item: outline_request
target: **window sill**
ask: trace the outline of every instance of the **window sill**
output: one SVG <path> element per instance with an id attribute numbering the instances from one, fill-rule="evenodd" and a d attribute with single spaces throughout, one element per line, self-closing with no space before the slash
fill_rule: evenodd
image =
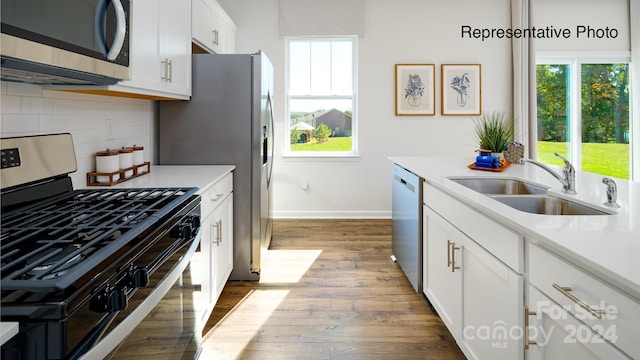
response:
<path id="1" fill-rule="evenodd" d="M 286 161 L 357 161 L 362 157 L 356 153 L 334 153 L 312 152 L 302 152 L 298 153 L 290 152 L 283 155 L 282 158 Z"/>

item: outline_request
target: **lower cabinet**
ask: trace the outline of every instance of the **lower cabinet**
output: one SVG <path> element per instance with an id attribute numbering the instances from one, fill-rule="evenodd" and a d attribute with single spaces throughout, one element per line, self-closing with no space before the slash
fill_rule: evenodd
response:
<path id="1" fill-rule="evenodd" d="M 423 212 L 424 240 L 423 246 L 424 256 L 423 261 L 426 266 L 425 275 L 423 279 L 423 291 L 449 330 L 456 339 L 460 338 L 462 331 L 462 272 L 460 266 L 461 244 L 463 235 L 454 229 L 452 225 L 447 222 L 425 205 Z M 460 259 L 457 264 L 455 260 L 456 255 Z"/>
<path id="2" fill-rule="evenodd" d="M 578 359 L 585 360 L 596 359 L 619 360 L 629 359 L 601 336 L 595 332 L 587 325 L 578 320 L 563 307 L 559 305 L 534 287 L 530 285 L 528 300 L 526 343 L 528 359 L 534 360 L 553 359 Z"/>
<path id="3" fill-rule="evenodd" d="M 233 266 L 233 194 L 230 194 L 212 214 L 211 225 L 212 229 L 211 234 L 211 263 L 212 285 L 212 292 L 213 306 L 216 303 L 231 273 Z"/>
<path id="4" fill-rule="evenodd" d="M 197 276 L 201 282 L 200 305 L 202 309 L 198 311 L 200 318 L 198 325 L 199 329 L 203 329 L 229 277 L 233 267 L 233 209 L 232 174 L 230 173 L 201 193 L 201 242 L 200 251 L 196 253 L 198 261 L 198 267 L 202 271 Z"/>
<path id="5" fill-rule="evenodd" d="M 537 322 L 531 322 L 534 331 L 540 326 L 539 334 L 534 338 L 537 345 L 530 347 L 530 351 L 540 355 L 540 359 L 556 358 L 555 354 L 576 354 L 576 356 L 564 358 L 596 359 L 620 359 L 628 358 L 619 354 L 623 353 L 629 358 L 640 359 L 640 303 L 621 291 L 564 259 L 537 245 L 529 244 L 528 248 L 529 270 L 529 294 L 528 301 L 529 311 L 537 314 L 529 316 L 529 320 L 536 318 Z"/>
<path id="6" fill-rule="evenodd" d="M 424 293 L 438 313 L 468 358 L 475 359 L 520 359 L 524 357 L 522 332 L 523 286 L 523 278 L 426 205 L 423 212 L 424 235 L 424 260 L 426 264 L 426 272 L 423 282 Z"/>

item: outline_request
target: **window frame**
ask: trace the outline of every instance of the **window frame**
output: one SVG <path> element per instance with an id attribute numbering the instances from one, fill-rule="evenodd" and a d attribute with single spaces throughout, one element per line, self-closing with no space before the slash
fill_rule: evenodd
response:
<path id="1" fill-rule="evenodd" d="M 583 64 L 604 64 L 625 63 L 631 65 L 631 52 L 625 51 L 600 52 L 596 53 L 591 52 L 587 53 L 575 52 L 547 52 L 537 51 L 535 65 L 569 65 L 570 73 L 570 78 L 568 83 L 570 96 L 569 103 L 569 137 L 570 141 L 569 148 L 569 160 L 577 170 L 582 170 L 582 151 L 581 147 L 582 141 L 582 106 L 581 102 L 582 98 L 581 89 L 582 82 L 581 69 Z M 633 141 L 634 136 L 633 133 L 640 128 L 634 121 L 632 104 L 630 100 L 629 127 L 631 131 L 631 135 L 629 139 L 629 180 L 633 179 L 636 173 L 640 172 L 640 169 L 634 169 L 634 157 L 640 156 L 640 146 Z M 633 92 L 634 86 L 629 78 L 629 84 L 630 92 Z M 534 120 L 536 130 L 537 128 L 537 116 Z"/>
<path id="2" fill-rule="evenodd" d="M 325 36 L 321 37 L 309 36 L 293 36 L 291 37 L 285 37 L 285 119 L 284 134 L 283 138 L 285 142 L 284 147 L 283 158 L 288 159 L 302 158 L 301 159 L 327 158 L 339 160 L 339 159 L 360 158 L 358 147 L 358 127 L 357 92 L 358 36 Z M 304 95 L 290 95 L 290 45 L 292 41 L 302 41 L 310 42 L 333 41 L 349 41 L 352 45 L 352 90 L 351 95 L 310 94 Z M 290 103 L 291 100 L 316 100 L 314 99 L 339 100 L 351 99 L 352 105 L 351 123 L 352 137 L 352 151 L 291 151 L 290 140 L 290 126 L 291 122 Z"/>

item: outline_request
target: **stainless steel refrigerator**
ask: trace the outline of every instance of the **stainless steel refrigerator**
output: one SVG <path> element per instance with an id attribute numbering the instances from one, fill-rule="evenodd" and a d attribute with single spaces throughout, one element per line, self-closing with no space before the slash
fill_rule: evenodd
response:
<path id="1" fill-rule="evenodd" d="M 263 52 L 252 54 L 198 54 L 192 56 L 192 96 L 190 101 L 165 101 L 159 103 L 158 158 L 160 165 L 201 165 L 205 164 L 226 165 L 235 165 L 233 190 L 234 236 L 234 264 L 231 280 L 258 280 L 260 275 L 262 250 L 268 248 L 272 234 L 272 198 L 273 136 L 274 132 L 272 99 L 273 95 L 273 66 Z"/>

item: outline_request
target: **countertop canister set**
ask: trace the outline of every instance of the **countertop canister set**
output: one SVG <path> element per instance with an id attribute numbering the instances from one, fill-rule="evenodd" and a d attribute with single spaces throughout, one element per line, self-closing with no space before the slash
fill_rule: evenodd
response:
<path id="1" fill-rule="evenodd" d="M 96 163 L 96 171 L 87 173 L 87 185 L 96 186 L 111 186 L 136 177 L 149 173 L 151 170 L 150 162 L 144 162 L 144 147 L 135 145 L 131 147 L 123 147 L 119 149 L 101 151 L 97 152 L 95 157 Z"/>

